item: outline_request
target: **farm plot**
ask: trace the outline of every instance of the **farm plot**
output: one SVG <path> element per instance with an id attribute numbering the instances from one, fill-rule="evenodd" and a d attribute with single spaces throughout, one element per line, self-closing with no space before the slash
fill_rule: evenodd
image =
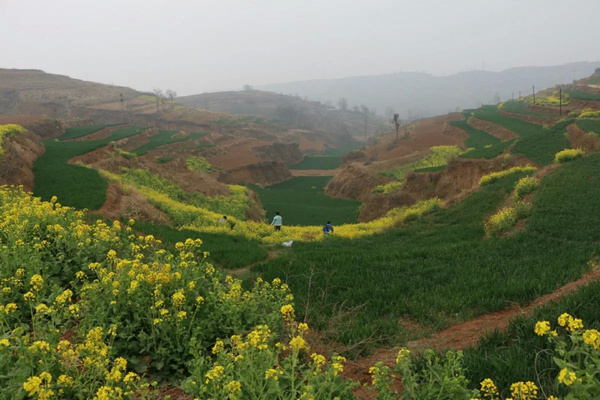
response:
<path id="1" fill-rule="evenodd" d="M 86 136 L 93 133 L 108 127 L 112 126 L 114 125 L 95 125 L 76 127 L 65 128 L 65 133 L 58 138 L 60 140 L 67 140 L 74 139 Z"/>
<path id="2" fill-rule="evenodd" d="M 277 210 L 281 213 L 285 225 L 322 225 L 330 219 L 334 224 L 339 224 L 356 222 L 360 202 L 328 197 L 324 193 L 324 188 L 331 177 L 296 177 L 285 182 L 267 187 L 252 186 L 253 190 L 260 196 L 263 207 L 267 212 L 267 216 L 271 218 Z"/>
<path id="3" fill-rule="evenodd" d="M 360 147 L 361 143 L 354 144 L 337 148 L 329 149 L 323 153 L 318 155 L 307 156 L 300 162 L 289 166 L 290 169 L 295 170 L 332 170 L 338 168 L 341 164 L 342 156 L 353 150 L 355 150 Z"/>
<path id="4" fill-rule="evenodd" d="M 136 135 L 146 128 L 132 127 L 132 128 L 114 131 L 111 136 L 102 140 L 71 142 L 61 142 L 50 139 L 43 141 L 46 151 L 34 164 L 34 194 L 45 200 L 50 200 L 54 195 L 59 197 L 61 204 L 79 208 L 98 209 L 103 205 L 106 199 L 107 182 L 102 179 L 97 171 L 78 165 L 71 165 L 67 162 L 72 158 L 92 151 L 104 146 L 113 141 Z"/>
<path id="5" fill-rule="evenodd" d="M 306 156 L 303 160 L 298 163 L 289 166 L 290 169 L 295 170 L 333 170 L 337 168 L 341 165 L 341 156 L 314 155 L 315 156 Z"/>
<path id="6" fill-rule="evenodd" d="M 600 120 L 582 119 L 577 119 L 576 122 L 577 126 L 586 132 L 593 132 L 599 135 L 600 135 Z"/>
<path id="7" fill-rule="evenodd" d="M 483 187 L 462 202 L 442 210 L 412 224 L 358 241 L 350 241 L 332 237 L 326 241 L 311 243 L 298 243 L 289 254 L 253 269 L 265 278 L 279 277 L 288 280 L 301 310 L 317 328 L 326 329 L 329 320 L 341 317 L 343 307 L 354 309 L 347 328 L 335 338 L 350 345 L 373 337 L 397 343 L 475 316 L 505 308 L 511 302 L 525 304 L 577 278 L 588 268 L 587 263 L 598 250 L 600 204 L 596 200 L 600 194 L 597 172 L 600 168 L 600 154 L 567 165 L 545 177 L 540 188 L 534 193 L 532 214 L 526 221 L 525 230 L 506 237 L 484 240 L 483 221 L 501 205 L 520 176 L 514 175 Z M 403 327 L 402 321 L 407 321 L 412 328 Z"/>
<path id="8" fill-rule="evenodd" d="M 144 144 L 138 148 L 131 151 L 139 156 L 146 154 L 149 151 L 164 145 L 201 138 L 202 137 L 207 135 L 207 133 L 201 132 L 192 132 L 186 135 L 177 130 L 161 130 L 158 134 L 153 136 L 149 138 L 149 142 Z"/>
<path id="9" fill-rule="evenodd" d="M 554 158 L 554 154 L 563 149 L 571 147 L 565 135 L 566 126 L 573 121 L 563 121 L 556 124 L 553 127 L 536 125 L 500 114 L 495 106 L 484 106 L 473 114 L 478 118 L 498 124 L 516 133 L 520 137 L 512 149 L 512 153 L 517 154 L 521 154 L 532 161 L 542 165 L 548 165 L 552 163 Z"/>
<path id="10" fill-rule="evenodd" d="M 571 97 L 582 100 L 585 100 L 600 101 L 600 94 L 595 94 L 577 90 L 569 90 L 567 91 L 566 91 Z"/>

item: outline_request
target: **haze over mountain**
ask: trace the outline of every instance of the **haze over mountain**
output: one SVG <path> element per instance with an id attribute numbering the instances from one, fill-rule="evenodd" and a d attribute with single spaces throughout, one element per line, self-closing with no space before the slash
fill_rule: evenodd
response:
<path id="1" fill-rule="evenodd" d="M 411 119 L 445 113 L 457 109 L 464 109 L 518 97 L 520 90 L 523 95 L 531 94 L 533 85 L 538 90 L 549 88 L 559 84 L 566 84 L 590 75 L 600 66 L 600 62 L 581 62 L 552 66 L 511 68 L 500 72 L 482 71 L 478 70 L 463 72 L 447 76 L 434 76 L 430 74 L 418 72 L 401 72 L 390 74 L 351 77 L 335 79 L 311 80 L 263 85 L 260 89 L 280 93 L 297 95 L 311 99 L 336 104 L 340 98 L 347 98 L 350 107 L 363 104 L 382 113 L 388 107 L 392 107 L 403 118 Z"/>

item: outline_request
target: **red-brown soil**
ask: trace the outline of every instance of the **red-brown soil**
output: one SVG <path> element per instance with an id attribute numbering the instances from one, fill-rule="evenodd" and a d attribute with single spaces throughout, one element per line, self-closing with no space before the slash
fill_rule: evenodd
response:
<path id="1" fill-rule="evenodd" d="M 250 138 L 232 138 L 215 143 L 222 152 L 222 154 L 208 157 L 207 159 L 211 164 L 219 167 L 226 171 L 232 169 L 260 162 L 260 160 L 256 154 L 252 149 L 255 147 L 265 146 L 271 143 Z"/>
<path id="2" fill-rule="evenodd" d="M 507 140 L 519 137 L 519 136 L 510 130 L 492 122 L 479 119 L 475 117 L 469 117 L 469 123 L 473 128 L 481 130 L 501 140 Z"/>
<path id="3" fill-rule="evenodd" d="M 448 145 L 457 145 L 462 146 L 463 140 L 460 135 L 452 134 L 448 127 L 448 122 L 463 119 L 462 115 L 459 112 L 427 119 L 409 125 L 414 125 L 408 138 L 403 138 L 405 126 L 400 127 L 400 139 L 396 147 L 396 133 L 394 131 L 378 139 L 377 144 L 367 147 L 363 150 L 367 156 L 374 160 L 384 161 L 412 154 L 418 151 L 423 151 L 428 150 L 431 146 Z"/>
<path id="4" fill-rule="evenodd" d="M 575 124 L 570 124 L 567 128 L 567 132 L 568 138 L 573 148 L 581 148 L 587 153 L 595 152 L 600 151 L 600 137 L 593 135 L 591 135 L 581 129 Z M 600 132 L 596 133 L 600 135 Z"/>
<path id="5" fill-rule="evenodd" d="M 554 117 L 550 116 L 540 116 L 527 114 L 511 113 L 500 111 L 500 114 L 507 116 L 507 117 L 519 119 L 533 124 L 542 125 L 548 125 L 552 126 L 561 118 L 558 114 Z M 548 109 L 544 108 L 547 113 Z"/>
<path id="6" fill-rule="evenodd" d="M 92 212 L 98 212 L 112 220 L 118 220 L 121 218 L 132 218 L 138 220 L 143 220 L 155 222 L 164 225 L 171 225 L 168 216 L 161 211 L 157 209 L 140 193 L 134 188 L 128 187 L 124 189 L 117 184 L 110 182 L 107 191 L 107 197 L 106 201 L 100 209 Z"/>
<path id="7" fill-rule="evenodd" d="M 37 158 L 43 154 L 45 150 L 38 137 L 32 133 L 26 132 L 8 137 L 0 144 L 4 150 L 4 154 L 0 159 L 0 185 L 23 185 L 24 190 L 29 191 L 33 190 L 34 177 L 33 168 L 33 164 Z"/>
<path id="8" fill-rule="evenodd" d="M 293 177 L 287 165 L 276 161 L 272 161 L 270 162 L 262 162 L 248 165 L 244 165 L 237 168 L 230 169 L 222 173 L 219 177 L 219 181 L 230 184 L 237 183 L 255 183 L 266 186 L 282 182 Z"/>
<path id="9" fill-rule="evenodd" d="M 338 167 L 337 169 L 331 170 L 291 170 L 292 175 L 295 176 L 335 176 L 340 170 Z"/>

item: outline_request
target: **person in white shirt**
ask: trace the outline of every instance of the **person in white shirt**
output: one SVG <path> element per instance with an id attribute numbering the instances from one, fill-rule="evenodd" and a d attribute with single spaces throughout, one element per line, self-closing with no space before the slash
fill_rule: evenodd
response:
<path id="1" fill-rule="evenodd" d="M 276 231 L 280 231 L 281 230 L 282 222 L 282 216 L 281 218 L 279 211 L 275 212 L 275 215 L 271 224 L 272 225 L 273 225 Z"/>

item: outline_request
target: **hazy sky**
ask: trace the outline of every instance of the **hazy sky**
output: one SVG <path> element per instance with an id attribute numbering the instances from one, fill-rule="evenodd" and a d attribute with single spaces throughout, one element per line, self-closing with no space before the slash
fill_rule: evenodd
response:
<path id="1" fill-rule="evenodd" d="M 553 65 L 577 61 L 600 61 L 600 0 L 501 0 L 375 0 L 367 1 L 345 0 L 163 0 L 0 0 L 0 68 L 33 68 L 86 80 L 129 86 L 139 90 L 174 89 L 181 95 L 240 88 L 245 84 L 257 85 L 288 81 L 376 74 L 404 71 L 420 71 L 441 75 L 481 68 L 497 71 L 516 66 Z"/>

